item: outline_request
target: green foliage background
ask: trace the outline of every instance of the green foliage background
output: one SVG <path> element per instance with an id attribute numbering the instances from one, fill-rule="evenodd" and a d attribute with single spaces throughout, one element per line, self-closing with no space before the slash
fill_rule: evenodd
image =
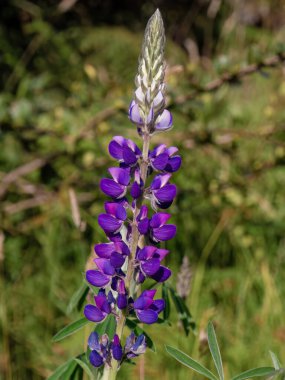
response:
<path id="1" fill-rule="evenodd" d="M 155 137 L 153 144 L 162 142 L 179 146 L 183 161 L 182 169 L 173 176 L 179 190 L 177 200 L 171 211 L 178 226 L 178 236 L 166 246 L 172 251 L 167 263 L 175 272 L 170 282 L 175 286 L 183 256 L 189 256 L 193 274 L 188 304 L 197 324 L 197 333 L 185 337 L 174 313 L 171 326 L 152 326 L 146 329 L 157 343 L 157 354 L 150 352 L 145 356 L 145 379 L 154 379 L 164 374 L 165 379 L 190 379 L 192 374 L 169 357 L 164 349 L 164 343 L 177 347 L 206 364 L 210 363 L 205 341 L 205 327 L 209 319 L 214 320 L 225 366 L 226 376 L 256 366 L 270 364 L 269 349 L 277 353 L 281 360 L 285 362 L 285 284 L 284 194 L 285 180 L 285 87 L 284 64 L 272 69 L 264 68 L 239 80 L 226 81 L 215 91 L 198 91 L 215 78 L 225 78 L 224 73 L 236 73 L 248 66 L 284 52 L 285 30 L 285 13 L 283 0 L 242 2 L 220 1 L 148 1 L 144 2 L 86 1 L 68 2 L 15 0 L 1 6 L 0 47 L 0 81 L 2 90 L 0 96 L 0 307 L 0 378 L 7 380 L 43 379 L 68 358 L 83 351 L 88 329 L 60 343 L 51 344 L 51 337 L 63 326 L 81 315 L 81 311 L 67 314 L 67 306 L 71 296 L 80 285 L 93 245 L 105 238 L 96 221 L 104 200 L 98 188 L 99 180 L 113 162 L 106 151 L 112 135 L 125 135 L 139 143 L 134 126 L 127 119 L 127 109 L 132 96 L 143 29 L 149 17 L 158 5 L 165 19 L 168 37 L 166 55 L 167 63 L 168 102 L 174 117 L 174 128 L 169 133 Z M 82 226 L 76 226 L 70 198 L 72 194 L 76 194 Z M 138 366 L 123 369 L 119 378 L 139 378 Z"/>

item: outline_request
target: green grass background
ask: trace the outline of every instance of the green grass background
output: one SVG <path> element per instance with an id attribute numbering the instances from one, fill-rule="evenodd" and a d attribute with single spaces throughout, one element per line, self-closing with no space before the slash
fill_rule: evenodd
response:
<path id="1" fill-rule="evenodd" d="M 134 28 L 124 22 L 113 25 L 67 22 L 72 18 L 68 13 L 53 19 L 54 3 L 49 8 L 29 2 L 16 1 L 6 9 L 0 29 L 1 66 L 0 123 L 0 228 L 2 240 L 0 262 L 1 281 L 0 286 L 0 377 L 4 380 L 45 379 L 61 363 L 84 350 L 89 327 L 62 342 L 52 344 L 51 338 L 64 325 L 81 316 L 82 312 L 67 314 L 66 309 L 71 296 L 81 284 L 86 264 L 94 244 L 105 240 L 97 224 L 98 214 L 102 212 L 104 198 L 97 186 L 107 167 L 115 164 L 106 151 L 112 135 L 123 135 L 140 143 L 134 127 L 127 118 L 127 109 L 132 96 L 144 21 Z M 264 5 L 270 11 L 260 25 L 251 25 L 234 17 L 240 9 L 223 2 L 218 15 L 211 24 L 219 35 L 211 34 L 202 22 L 208 19 L 207 12 L 198 8 L 197 15 L 213 48 L 197 61 L 189 59 L 184 48 L 169 36 L 166 49 L 168 100 L 174 119 L 174 128 L 168 133 L 155 136 L 152 144 L 163 143 L 178 146 L 183 159 L 181 170 L 172 177 L 179 190 L 177 200 L 171 209 L 178 231 L 176 238 L 166 245 L 172 251 L 167 263 L 174 272 L 170 282 L 175 288 L 179 269 L 184 254 L 189 257 L 193 274 L 187 303 L 197 324 L 197 334 L 185 336 L 174 311 L 171 318 L 172 326 L 160 325 L 146 327 L 156 344 L 157 352 L 147 352 L 144 363 L 145 379 L 196 379 L 195 375 L 169 357 L 164 349 L 165 343 L 179 348 L 213 369 L 204 335 L 208 321 L 213 320 L 223 356 L 226 377 L 250 368 L 270 364 L 269 350 L 274 351 L 285 363 L 285 240 L 284 236 L 285 216 L 285 85 L 284 68 L 266 69 L 246 77 L 239 83 L 224 84 L 217 91 L 200 94 L 188 101 L 178 102 L 182 97 L 193 93 L 196 85 L 202 86 L 226 72 L 234 72 L 250 64 L 284 51 L 285 25 L 276 21 L 285 19 L 282 2 L 256 1 L 254 11 L 256 15 Z M 7 183 L 7 173 L 39 158 L 45 160 L 41 166 Z M 70 188 L 74 190 L 78 200 L 81 218 L 87 228 L 81 230 L 74 225 L 69 195 Z M 139 378 L 139 365 L 124 367 L 118 379 Z M 21 29 L 7 22 L 13 13 L 22 20 Z M 155 2 L 147 2 L 149 8 L 140 8 L 146 19 L 155 8 Z M 166 7 L 165 11 L 171 33 L 171 19 Z M 64 20 L 64 26 L 59 27 L 59 20 Z"/>

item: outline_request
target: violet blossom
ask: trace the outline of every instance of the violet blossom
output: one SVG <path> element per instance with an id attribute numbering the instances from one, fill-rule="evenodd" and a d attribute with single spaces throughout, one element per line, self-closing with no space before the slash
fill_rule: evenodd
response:
<path id="1" fill-rule="evenodd" d="M 149 21 L 146 30 L 136 78 L 136 89 L 129 110 L 129 118 L 136 126 L 143 143 L 141 149 L 135 142 L 122 136 L 114 136 L 109 145 L 109 154 L 118 162 L 119 166 L 109 168 L 109 173 L 112 178 L 103 178 L 100 183 L 101 191 L 110 198 L 105 204 L 105 213 L 98 215 L 98 223 L 106 235 L 106 241 L 95 245 L 94 269 L 86 270 L 86 279 L 89 284 L 100 289 L 94 297 L 94 304 L 86 305 L 84 311 L 86 318 L 95 323 L 100 323 L 112 314 L 116 319 L 116 334 L 108 338 L 104 334 L 101 338 L 94 332 L 90 335 L 88 343 L 91 351 L 89 358 L 94 367 L 104 366 L 104 378 L 114 379 L 120 366 L 124 361 L 144 353 L 146 349 L 146 339 L 143 333 L 137 337 L 132 331 L 127 339 L 124 347 L 121 342 L 122 334 L 127 318 L 136 318 L 136 323 L 154 324 L 165 307 L 165 302 L 162 298 L 154 299 L 157 289 L 140 290 L 140 286 L 149 278 L 159 283 L 166 281 L 171 275 L 171 270 L 162 263 L 169 250 L 160 247 L 160 243 L 172 239 L 176 233 L 176 225 L 167 223 L 172 215 L 156 210 L 169 208 L 173 202 L 177 192 L 176 186 L 171 183 L 172 175 L 181 167 L 181 158 L 177 153 L 177 148 L 161 144 L 150 151 L 150 139 L 153 134 L 169 130 L 173 125 L 172 115 L 165 107 L 165 92 L 164 75 L 165 71 L 164 54 L 165 39 L 163 22 L 158 9 Z"/>

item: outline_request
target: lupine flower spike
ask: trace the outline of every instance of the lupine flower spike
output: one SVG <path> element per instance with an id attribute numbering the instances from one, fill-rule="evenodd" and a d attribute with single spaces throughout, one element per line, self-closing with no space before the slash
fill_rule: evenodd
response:
<path id="1" fill-rule="evenodd" d="M 109 154 L 118 162 L 118 166 L 109 168 L 109 176 L 101 180 L 100 188 L 107 197 L 104 207 L 106 212 L 98 216 L 98 222 L 106 236 L 106 241 L 95 245 L 94 269 L 86 270 L 86 280 L 99 290 L 94 297 L 94 303 L 85 306 L 84 314 L 87 319 L 96 323 L 101 323 L 112 314 L 116 320 L 116 332 L 114 336 L 102 335 L 92 332 L 88 341 L 90 351 L 89 360 L 94 367 L 104 366 L 104 379 L 115 379 L 118 370 L 123 362 L 134 358 L 144 353 L 146 349 L 146 337 L 142 334 L 137 337 L 132 330 L 124 345 L 122 341 L 122 334 L 128 317 L 136 323 L 154 324 L 165 307 L 164 299 L 156 298 L 157 290 L 149 289 L 141 291 L 141 285 L 149 278 L 159 283 L 165 282 L 171 275 L 171 270 L 162 264 L 169 251 L 159 247 L 160 243 L 172 239 L 176 233 L 176 226 L 168 222 L 171 215 L 163 211 L 170 207 L 177 193 L 176 185 L 171 184 L 172 175 L 180 168 L 181 160 L 176 148 L 160 144 L 150 151 L 150 139 L 153 134 L 169 130 L 172 126 L 172 115 L 165 107 L 165 89 L 164 76 L 165 72 L 164 53 L 165 38 L 163 22 L 158 9 L 150 19 L 146 28 L 139 64 L 138 73 L 135 80 L 136 88 L 129 109 L 129 119 L 136 125 L 139 136 L 142 140 L 142 149 L 132 141 L 122 136 L 114 136 L 109 145 Z"/>

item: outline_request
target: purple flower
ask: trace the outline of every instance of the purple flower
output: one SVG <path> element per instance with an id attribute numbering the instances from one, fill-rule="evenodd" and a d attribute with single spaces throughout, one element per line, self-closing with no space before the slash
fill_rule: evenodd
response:
<path id="1" fill-rule="evenodd" d="M 156 243 L 162 241 L 170 240 L 175 236 L 176 232 L 176 226 L 171 224 L 167 225 L 165 224 L 172 215 L 165 213 L 157 213 L 153 215 L 151 219 L 148 219 L 147 215 L 148 211 L 147 206 L 142 206 L 141 210 L 137 218 L 139 232 L 143 235 L 149 234 L 150 238 Z"/>
<path id="2" fill-rule="evenodd" d="M 165 209 L 169 207 L 172 203 L 176 195 L 176 186 L 172 184 L 169 184 L 168 182 L 171 176 L 171 174 L 164 174 L 160 175 L 157 175 L 153 180 L 150 186 L 151 198 L 151 203 L 153 208 L 156 209 L 156 206 L 160 208 Z"/>
<path id="3" fill-rule="evenodd" d="M 108 169 L 113 179 L 105 178 L 101 180 L 100 185 L 101 190 L 107 195 L 113 198 L 114 199 L 120 199 L 124 197 L 127 191 L 127 186 L 129 185 L 130 179 L 130 170 L 127 168 L 119 168 L 113 167 Z"/>
<path id="4" fill-rule="evenodd" d="M 175 155 L 175 153 L 179 150 L 175 147 L 171 147 L 167 148 L 168 147 L 164 144 L 160 144 L 162 145 L 157 146 L 154 150 L 150 152 L 149 157 L 151 165 L 154 170 L 161 171 L 169 172 L 171 173 L 176 171 L 180 168 L 181 164 L 181 158 L 179 155 Z"/>
<path id="5" fill-rule="evenodd" d="M 141 294 L 135 301 L 133 305 L 136 315 L 140 322 L 148 324 L 152 324 L 156 322 L 158 318 L 158 314 L 164 309 L 165 303 L 163 299 L 153 300 L 156 290 L 144 290 Z"/>
<path id="6" fill-rule="evenodd" d="M 146 277 L 150 277 L 158 282 L 163 282 L 167 280 L 171 275 L 170 269 L 161 265 L 161 262 L 164 258 L 169 252 L 168 250 L 162 249 L 152 246 L 146 246 L 143 248 L 138 250 L 136 257 L 136 259 L 139 264 L 139 271 L 137 275 L 137 282 L 142 283 Z"/>
<path id="7" fill-rule="evenodd" d="M 121 361 L 123 354 L 122 346 L 121 345 L 120 340 L 117 334 L 115 334 L 113 340 L 112 344 L 111 345 L 111 349 L 113 358 L 118 361 Z"/>
<path id="8" fill-rule="evenodd" d="M 121 163 L 127 166 L 132 166 L 136 164 L 141 155 L 141 151 L 133 141 L 125 138 L 121 136 L 114 136 L 112 140 L 109 145 L 109 151 L 110 155 Z"/>
<path id="9" fill-rule="evenodd" d="M 94 249 L 99 258 L 105 259 L 109 259 L 110 260 L 110 264 L 115 268 L 121 268 L 125 261 L 126 255 L 127 257 L 130 253 L 128 246 L 122 241 L 113 241 L 115 242 L 105 243 L 95 245 Z"/>
<path id="10" fill-rule="evenodd" d="M 123 225 L 123 223 L 126 219 L 127 218 L 127 214 L 125 209 L 122 203 L 105 202 L 105 210 L 108 214 L 100 214 L 98 218 L 98 222 L 100 226 L 104 231 L 107 235 L 110 234 L 114 234 L 118 233 L 121 229 Z"/>
<path id="11" fill-rule="evenodd" d="M 107 333 L 103 335 L 99 341 L 99 336 L 97 332 L 92 332 L 89 337 L 88 340 L 88 345 L 91 351 L 89 358 L 90 361 L 93 366 L 97 368 L 104 364 L 104 363 L 108 358 L 108 345 L 109 345 Z"/>
<path id="12" fill-rule="evenodd" d="M 118 294 L 117 301 L 117 305 L 120 310 L 124 309 L 127 307 L 128 303 L 128 298 L 125 286 L 124 280 L 120 278 L 121 279 L 118 279 L 116 286 L 116 290 Z"/>
<path id="13" fill-rule="evenodd" d="M 94 322 L 100 322 L 105 319 L 106 316 L 112 312 L 112 308 L 115 301 L 113 297 L 111 292 L 108 293 L 108 297 L 106 296 L 105 291 L 106 290 L 100 289 L 97 296 L 95 294 L 94 299 L 96 306 L 89 304 L 85 306 L 84 310 L 84 314 L 87 319 Z"/>
<path id="14" fill-rule="evenodd" d="M 126 342 L 124 349 L 124 353 L 126 354 L 127 358 L 133 358 L 138 356 L 141 354 L 145 353 L 146 349 L 146 340 L 144 335 L 142 334 L 137 337 L 135 335 L 133 331 L 132 331 L 130 335 L 127 337 Z"/>
<path id="15" fill-rule="evenodd" d="M 166 225 L 166 223 L 171 216 L 170 214 L 164 213 L 157 213 L 152 216 L 152 217 L 149 224 L 150 228 L 150 235 L 151 239 L 155 242 L 170 240 L 171 239 L 175 236 L 176 232 L 176 226 L 170 224 Z"/>

